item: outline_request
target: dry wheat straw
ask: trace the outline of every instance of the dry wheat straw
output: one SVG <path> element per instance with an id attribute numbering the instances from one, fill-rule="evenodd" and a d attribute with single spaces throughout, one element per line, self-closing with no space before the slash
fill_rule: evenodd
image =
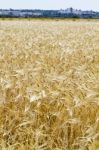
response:
<path id="1" fill-rule="evenodd" d="M 20 20 L 9 21 L 0 21 L 0 150 L 88 150 L 99 150 L 99 78 L 99 21 L 91 20 L 93 21 L 85 21 L 81 20 L 73 22 L 72 20 L 68 21 L 34 20 L 32 21 Z"/>

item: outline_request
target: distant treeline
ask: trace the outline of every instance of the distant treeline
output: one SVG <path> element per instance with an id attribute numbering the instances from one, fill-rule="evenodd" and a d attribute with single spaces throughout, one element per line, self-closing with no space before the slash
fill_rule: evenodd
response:
<path id="1" fill-rule="evenodd" d="M 59 17 L 57 18 L 99 18 L 99 12 L 91 11 L 87 11 L 77 10 L 72 8 L 68 8 L 65 10 L 60 9 L 62 10 L 27 10 L 29 9 L 18 10 L 8 9 L 10 10 L 4 9 L 0 9 L 0 17 L 7 17 L 11 18 L 16 17 L 24 17 L 22 18 L 35 17 L 52 18 L 56 17 L 55 18 Z"/>

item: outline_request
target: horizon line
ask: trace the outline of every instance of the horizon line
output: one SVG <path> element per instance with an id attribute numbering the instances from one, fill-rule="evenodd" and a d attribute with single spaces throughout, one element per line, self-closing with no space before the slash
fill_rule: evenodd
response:
<path id="1" fill-rule="evenodd" d="M 41 8 L 0 8 L 0 10 L 12 10 L 10 9 L 15 10 L 65 10 L 71 8 L 73 8 L 75 10 L 88 11 L 92 11 L 99 12 L 98 10 L 90 9 L 83 9 L 79 8 L 79 9 L 71 7 L 67 7 L 67 8 L 64 9 L 64 8 L 50 9 L 49 9 L 45 8 L 47 9 Z"/>

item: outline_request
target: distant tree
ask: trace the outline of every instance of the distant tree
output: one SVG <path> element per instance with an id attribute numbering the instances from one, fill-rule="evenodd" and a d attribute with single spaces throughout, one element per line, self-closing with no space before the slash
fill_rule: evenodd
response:
<path id="1" fill-rule="evenodd" d="M 73 13 L 73 8 L 71 6 L 70 11 L 70 13 Z"/>

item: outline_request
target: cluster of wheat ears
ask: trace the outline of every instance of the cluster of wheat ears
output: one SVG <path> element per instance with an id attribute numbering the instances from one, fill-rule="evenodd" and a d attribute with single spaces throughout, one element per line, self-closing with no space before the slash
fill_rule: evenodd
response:
<path id="1" fill-rule="evenodd" d="M 0 150 L 99 150 L 99 78 L 99 20 L 93 20 L 41 20 L 1 20 L 0 23 Z"/>

